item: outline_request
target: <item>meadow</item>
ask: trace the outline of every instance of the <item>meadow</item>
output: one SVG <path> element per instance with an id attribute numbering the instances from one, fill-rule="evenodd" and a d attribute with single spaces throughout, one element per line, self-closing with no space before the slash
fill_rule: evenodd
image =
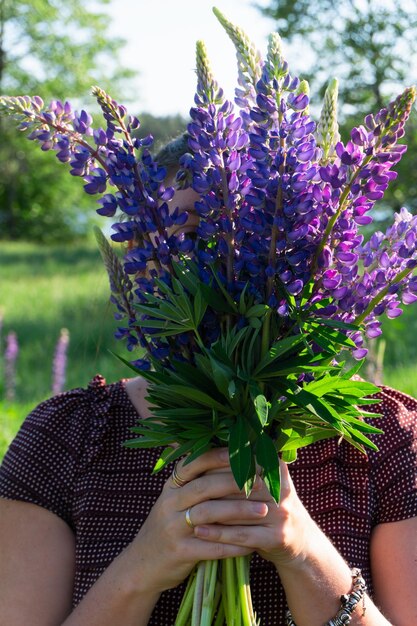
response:
<path id="1" fill-rule="evenodd" d="M 15 402 L 5 402 L 4 397 L 4 359 L 0 358 L 0 411 L 0 456 L 28 411 L 39 402 L 51 395 L 52 365 L 55 346 L 62 328 L 67 328 L 70 336 L 65 388 L 84 386 L 99 372 L 110 382 L 129 375 L 129 371 L 109 350 L 126 354 L 124 347 L 112 337 L 118 325 L 113 316 L 113 308 L 109 301 L 109 289 L 107 276 L 95 242 L 68 246 L 41 246 L 30 243 L 0 242 L 0 310 L 3 320 L 0 354 L 4 354 L 6 335 L 12 331 L 16 333 L 19 345 L 16 372 Z"/>
<path id="2" fill-rule="evenodd" d="M 51 395 L 52 364 L 54 350 L 61 328 L 68 328 L 70 335 L 65 389 L 85 385 L 99 372 L 110 382 L 130 375 L 130 370 L 118 361 L 110 350 L 129 358 L 123 344 L 112 337 L 118 324 L 114 319 L 112 306 L 109 302 L 108 280 L 95 242 L 67 246 L 41 246 L 34 243 L 0 242 L 0 311 L 3 321 L 0 343 L 0 356 L 4 354 L 5 338 L 8 332 L 13 331 L 17 334 L 19 345 L 17 368 L 15 402 L 4 401 L 4 361 L 0 358 L 0 458 L 27 413 L 39 402 Z M 408 308 L 402 317 L 386 322 L 384 334 L 386 341 L 383 382 L 412 395 L 417 395 L 417 305 Z"/>

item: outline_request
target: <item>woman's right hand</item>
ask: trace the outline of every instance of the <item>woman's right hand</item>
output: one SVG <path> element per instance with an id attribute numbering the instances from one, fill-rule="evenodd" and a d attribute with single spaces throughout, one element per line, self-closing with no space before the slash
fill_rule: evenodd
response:
<path id="1" fill-rule="evenodd" d="M 230 469 L 228 451 L 224 449 L 213 449 L 186 465 L 181 460 L 177 467 L 177 471 L 182 480 L 187 482 L 181 487 L 177 487 L 171 477 L 167 480 L 159 497 L 137 536 L 127 549 L 136 564 L 136 569 L 142 581 L 146 578 L 146 587 L 158 593 L 178 585 L 186 578 L 196 563 L 200 561 L 247 555 L 253 551 L 249 548 L 230 544 L 203 541 L 195 536 L 193 530 L 186 522 L 186 511 L 189 510 L 192 522 L 192 508 L 198 504 L 199 524 L 203 518 L 206 524 L 229 524 L 239 520 L 243 523 L 254 523 L 267 514 L 268 509 L 266 504 L 236 497 L 240 493 Z"/>

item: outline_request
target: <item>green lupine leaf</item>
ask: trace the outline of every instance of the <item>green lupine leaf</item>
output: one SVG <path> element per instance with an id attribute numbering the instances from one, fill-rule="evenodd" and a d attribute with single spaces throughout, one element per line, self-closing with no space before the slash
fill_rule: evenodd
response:
<path id="1" fill-rule="evenodd" d="M 249 439 L 248 430 L 244 418 L 238 416 L 234 425 L 231 427 L 229 437 L 229 453 L 231 469 L 237 484 L 240 489 L 243 489 L 250 472 L 252 455 L 251 446 Z"/>
<path id="2" fill-rule="evenodd" d="M 202 320 L 207 309 L 207 302 L 203 298 L 201 289 L 198 289 L 194 300 L 194 315 L 195 327 L 197 328 L 200 324 Z"/>
<path id="3" fill-rule="evenodd" d="M 257 304 L 252 306 L 245 312 L 245 317 L 249 318 L 252 317 L 260 317 L 264 316 L 267 311 L 271 308 L 267 305 L 263 304 Z"/>
<path id="4" fill-rule="evenodd" d="M 168 286 L 165 282 L 158 278 L 155 278 L 154 283 L 155 281 L 155 284 L 161 292 L 168 296 L 169 296 L 173 297 L 174 293 L 170 286 Z"/>
<path id="5" fill-rule="evenodd" d="M 250 295 L 247 299 L 247 294 L 248 284 L 250 283 L 246 283 L 242 291 L 240 296 L 238 305 L 239 313 L 243 316 L 245 315 L 247 310 L 248 306 L 250 306 L 253 301 L 253 299 Z"/>
<path id="6" fill-rule="evenodd" d="M 332 319 L 315 317 L 314 319 L 314 323 L 320 323 L 321 325 L 325 325 L 334 328 L 349 330 L 353 331 L 357 331 L 359 327 L 357 324 L 353 324 Z"/>
<path id="7" fill-rule="evenodd" d="M 129 448 L 141 448 L 139 449 L 151 448 L 173 444 L 174 442 L 172 437 L 151 438 L 147 438 L 145 435 L 144 437 L 136 438 L 128 440 L 123 443 L 123 446 Z"/>
<path id="8" fill-rule="evenodd" d="M 258 437 L 256 443 L 256 459 L 258 463 L 263 469 L 263 477 L 269 491 L 277 503 L 279 502 L 280 496 L 280 474 L 278 454 L 274 443 L 267 433 L 263 432 Z"/>
<path id="9" fill-rule="evenodd" d="M 235 308 L 231 304 L 224 296 L 223 294 L 218 292 L 214 290 L 212 286 L 201 283 L 199 287 L 205 300 L 216 312 L 221 313 L 227 313 L 232 314 L 236 312 Z"/>
<path id="10" fill-rule="evenodd" d="M 352 339 L 351 339 L 344 334 L 340 332 L 335 329 L 323 326 L 321 327 L 314 327 L 311 336 L 312 340 L 315 341 L 321 345 L 319 342 L 321 341 L 325 342 L 329 342 L 335 350 L 339 346 L 344 346 L 350 348 L 355 348 L 355 344 Z"/>
<path id="11" fill-rule="evenodd" d="M 247 498 L 249 497 L 253 488 L 256 478 L 256 464 L 254 455 L 251 452 L 251 461 L 250 468 L 248 474 L 248 476 L 245 482 L 244 487 L 245 494 Z"/>
<path id="12" fill-rule="evenodd" d="M 266 368 L 284 355 L 292 351 L 303 342 L 303 335 L 295 335 L 279 340 L 272 346 L 261 360 L 254 372 L 255 377 Z"/>
<path id="13" fill-rule="evenodd" d="M 363 360 L 357 362 L 354 366 L 344 373 L 341 377 L 345 379 L 349 379 L 356 375 L 362 367 L 365 359 L 361 359 Z"/>
<path id="14" fill-rule="evenodd" d="M 230 369 L 226 367 L 221 363 L 212 357 L 210 357 L 210 361 L 212 369 L 212 376 L 215 383 L 217 387 L 222 394 L 227 397 L 229 396 L 229 386 L 233 373 Z"/>
<path id="15" fill-rule="evenodd" d="M 364 432 L 375 434 L 382 434 L 383 432 L 384 431 L 360 419 L 353 417 L 349 416 L 348 421 L 348 423 L 356 427 L 356 431 L 357 430 Z"/>
<path id="16" fill-rule="evenodd" d="M 193 461 L 197 458 L 202 454 L 206 452 L 212 448 L 211 441 L 212 435 L 203 437 L 197 441 L 193 447 L 192 451 L 183 464 L 185 465 Z"/>
<path id="17" fill-rule="evenodd" d="M 175 393 L 181 395 L 188 400 L 192 400 L 198 403 L 211 408 L 217 408 L 223 411 L 225 407 L 207 394 L 203 392 L 198 389 L 184 386 L 176 385 L 172 385 L 168 388 L 170 393 Z"/>
<path id="18" fill-rule="evenodd" d="M 175 273 L 177 277 L 180 281 L 183 286 L 190 294 L 195 295 L 197 288 L 198 283 L 196 279 L 196 271 L 195 264 L 188 262 L 184 268 L 183 263 L 173 262 L 173 268 Z"/>
<path id="19" fill-rule="evenodd" d="M 162 452 L 153 469 L 152 473 L 156 473 L 163 469 L 168 462 L 167 460 L 173 450 L 172 448 L 165 448 Z"/>
<path id="20" fill-rule="evenodd" d="M 371 383 L 347 380 L 336 376 L 326 376 L 316 381 L 313 381 L 305 385 L 304 389 L 312 391 L 317 395 L 323 395 L 329 391 L 336 392 L 344 396 L 354 396 L 355 398 L 359 398 L 379 392 L 379 388 Z"/>
<path id="21" fill-rule="evenodd" d="M 160 471 L 168 464 L 178 459 L 188 453 L 192 448 L 196 441 L 192 440 L 186 442 L 174 449 L 170 448 L 168 452 L 163 451 L 163 452 L 157 461 L 151 473 L 156 473 Z"/>
<path id="22" fill-rule="evenodd" d="M 291 450 L 287 450 L 283 451 L 281 456 L 283 461 L 288 464 L 290 464 L 296 461 L 297 459 L 297 448 L 295 448 Z"/>
<path id="23" fill-rule="evenodd" d="M 168 409 L 169 408 L 161 409 L 155 409 L 155 415 L 159 418 L 171 418 L 175 419 L 180 418 L 196 419 L 197 420 L 207 415 L 207 409 L 202 409 L 187 407 L 180 407 L 182 408 Z"/>
<path id="24" fill-rule="evenodd" d="M 306 436 L 291 436 L 283 445 L 280 449 L 283 452 L 295 450 L 306 446 L 321 440 L 335 437 L 335 433 L 333 429 L 329 429 L 317 427 L 308 429 Z"/>
<path id="25" fill-rule="evenodd" d="M 232 339 L 231 338 L 229 349 L 231 354 L 233 354 L 241 342 L 245 339 L 246 335 L 250 332 L 252 332 L 250 328 L 248 327 L 243 327 L 237 332 L 236 333 Z"/>
<path id="26" fill-rule="evenodd" d="M 256 413 L 262 426 L 265 426 L 268 420 L 268 416 L 269 404 L 265 396 L 261 394 L 256 396 L 254 400 L 254 405 Z"/>
<path id="27" fill-rule="evenodd" d="M 352 427 L 346 426 L 346 429 L 353 440 L 363 444 L 369 447 L 375 451 L 378 451 L 378 447 L 367 437 L 361 432 L 357 429 Z"/>
<path id="28" fill-rule="evenodd" d="M 330 424 L 340 433 L 340 418 L 337 412 L 322 398 L 316 396 L 301 388 L 298 393 L 292 393 L 292 391 L 287 392 L 292 402 L 309 412 L 312 413 L 324 421 Z"/>
<path id="29" fill-rule="evenodd" d="M 234 380 L 231 380 L 229 383 L 227 391 L 229 398 L 232 399 L 235 397 L 236 391 L 236 385 Z"/>
<path id="30" fill-rule="evenodd" d="M 222 283 L 214 266 L 211 266 L 213 277 L 225 299 L 230 306 L 232 310 L 234 313 L 238 313 L 238 306 L 227 291 Z"/>

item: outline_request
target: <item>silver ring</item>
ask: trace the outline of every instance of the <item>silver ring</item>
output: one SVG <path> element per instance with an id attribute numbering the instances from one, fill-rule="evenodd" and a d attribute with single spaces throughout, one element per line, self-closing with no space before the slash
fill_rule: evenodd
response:
<path id="1" fill-rule="evenodd" d="M 174 485 L 177 488 L 183 487 L 187 482 L 186 480 L 182 479 L 178 473 L 177 468 L 177 464 L 175 464 L 171 478 Z"/>
<path id="2" fill-rule="evenodd" d="M 190 512 L 192 507 L 189 507 L 185 512 L 185 520 L 188 526 L 192 529 L 196 528 L 195 527 L 190 517 Z"/>

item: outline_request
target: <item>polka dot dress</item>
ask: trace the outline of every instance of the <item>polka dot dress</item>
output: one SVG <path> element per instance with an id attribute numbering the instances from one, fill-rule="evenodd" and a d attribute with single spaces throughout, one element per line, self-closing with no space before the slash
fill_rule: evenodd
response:
<path id="1" fill-rule="evenodd" d="M 121 444 L 132 436 L 130 429 L 139 418 L 126 393 L 123 380 L 107 386 L 102 377 L 96 377 L 86 389 L 77 389 L 54 397 L 38 406 L 26 419 L 0 467 L 0 497 L 30 502 L 46 508 L 66 521 L 76 535 L 76 570 L 72 603 L 76 606 L 105 569 L 134 538 L 150 511 L 173 467 L 153 476 L 152 469 L 159 455 L 159 450 L 128 449 Z M 383 404 L 369 406 L 369 411 L 382 412 L 385 418 L 373 422 L 384 429 L 384 435 L 372 436 L 380 451 L 363 455 L 348 444 L 332 439 L 320 442 L 301 450 L 298 459 L 290 469 L 298 493 L 313 517 L 351 566 L 360 566 L 372 593 L 369 550 L 370 536 L 375 525 L 417 516 L 417 400 L 383 386 L 379 394 Z M 285 597 L 275 569 L 256 555 L 251 564 L 253 604 L 263 626 L 284 625 Z M 183 591 L 182 586 L 162 594 L 149 622 L 150 626 L 169 626 L 173 624 Z"/>

